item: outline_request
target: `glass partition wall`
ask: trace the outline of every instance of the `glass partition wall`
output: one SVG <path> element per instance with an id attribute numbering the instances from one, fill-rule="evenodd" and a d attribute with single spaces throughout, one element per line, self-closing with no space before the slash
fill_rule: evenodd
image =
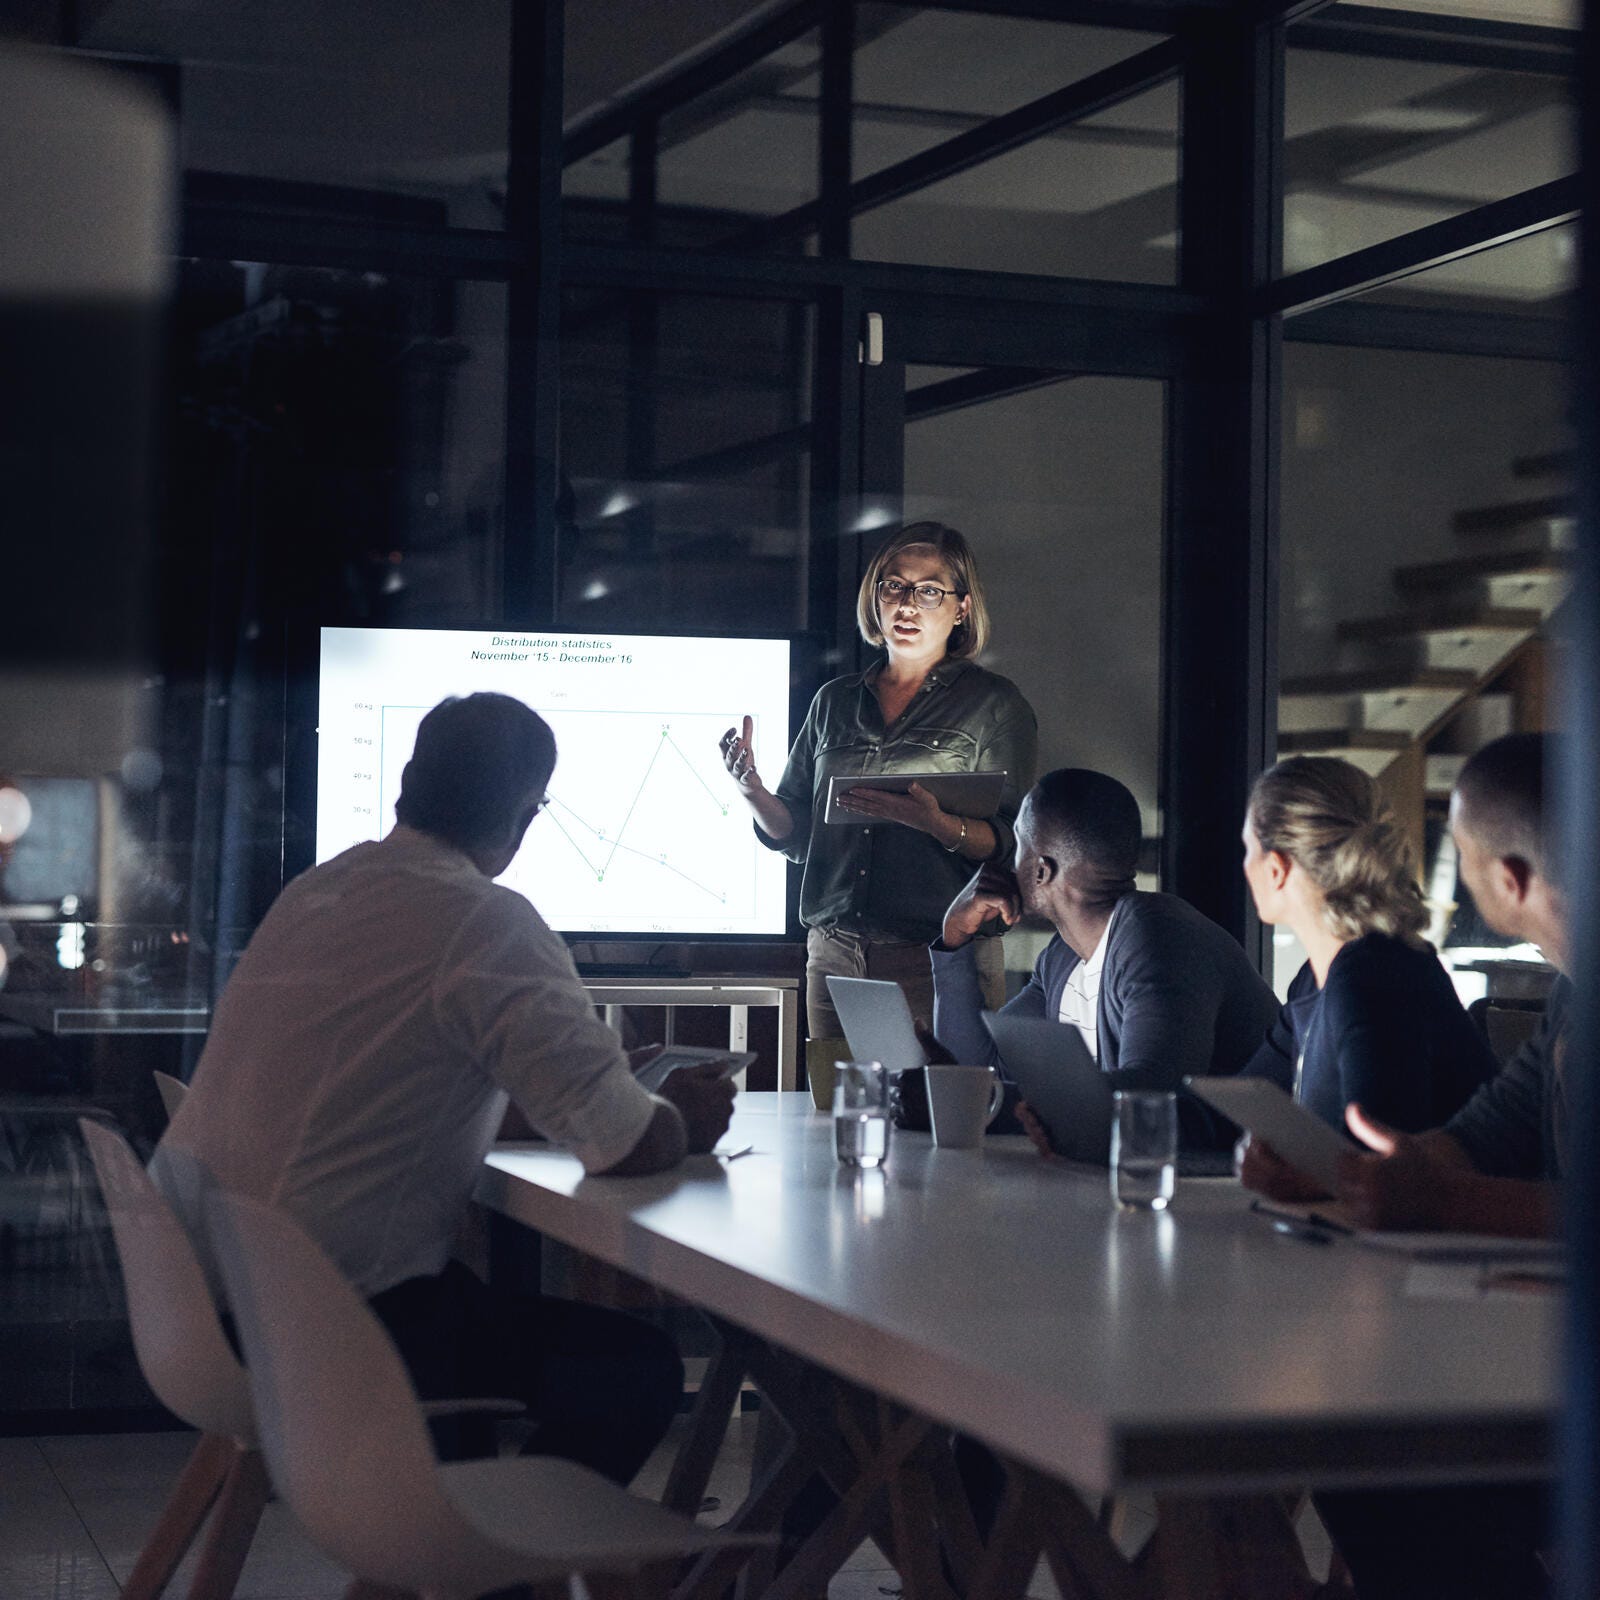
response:
<path id="1" fill-rule="evenodd" d="M 998 615 L 992 664 L 1022 685 L 1040 714 L 1042 762 L 1102 766 L 1130 783 L 1145 813 L 1148 883 L 1186 896 L 1273 963 L 1238 879 L 1236 833 L 1250 779 L 1280 750 L 1330 749 L 1380 772 L 1425 850 L 1431 894 L 1470 933 L 1437 824 L 1449 763 L 1500 727 L 1545 724 L 1568 498 L 1562 328 L 1578 196 L 1568 144 L 1574 35 L 1552 12 L 1493 20 L 1342 4 L 1256 8 L 1254 23 L 1198 0 L 939 5 L 810 0 L 779 6 L 474 5 L 441 36 L 425 11 L 321 14 L 299 50 L 237 10 L 195 24 L 148 8 L 102 7 L 70 33 L 35 20 L 29 42 L 153 96 L 176 131 L 170 290 L 149 368 L 148 538 L 76 568 L 69 542 L 46 570 L 84 629 L 128 635 L 103 674 L 8 660 L 0 754 L 0 1260 L 0 1407 L 17 1430 L 150 1416 L 120 1325 L 112 1252 L 73 1119 L 105 1116 L 147 1149 L 162 1125 L 151 1070 L 192 1071 L 220 984 L 309 837 L 303 638 L 318 622 L 789 633 L 797 710 L 825 677 L 862 665 L 853 594 L 874 538 L 905 517 L 952 520 L 975 540 Z M 685 965 L 799 970 L 793 948 L 676 952 Z"/>

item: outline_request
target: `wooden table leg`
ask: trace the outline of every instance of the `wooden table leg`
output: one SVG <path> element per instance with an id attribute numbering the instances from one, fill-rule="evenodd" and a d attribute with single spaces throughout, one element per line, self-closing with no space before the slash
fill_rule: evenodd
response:
<path id="1" fill-rule="evenodd" d="M 190 1600 L 231 1600 L 271 1491 L 262 1455 L 258 1450 L 239 1450 L 214 1510 L 211 1526 L 190 1589 Z"/>
<path id="2" fill-rule="evenodd" d="M 689 1432 L 675 1459 L 662 1496 L 662 1505 L 686 1515 L 694 1515 L 700 1506 L 726 1434 L 747 1368 L 745 1359 L 748 1337 L 732 1330 L 721 1330 L 719 1350 L 708 1367 L 692 1411 Z"/>
<path id="3" fill-rule="evenodd" d="M 201 1436 L 178 1478 L 159 1519 L 139 1555 L 123 1593 L 127 1600 L 155 1600 L 163 1593 L 223 1487 L 239 1448 L 231 1439 L 209 1433 Z"/>
<path id="4" fill-rule="evenodd" d="M 1311 1600 L 1319 1588 L 1309 1573 L 1297 1535 L 1281 1496 L 1221 1496 L 1205 1498 L 1157 1498 L 1158 1528 L 1139 1558 L 1161 1596 L 1182 1600 Z"/>

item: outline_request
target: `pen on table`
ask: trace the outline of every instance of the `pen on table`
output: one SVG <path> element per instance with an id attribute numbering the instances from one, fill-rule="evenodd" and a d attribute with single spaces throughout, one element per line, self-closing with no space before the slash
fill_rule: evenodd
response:
<path id="1" fill-rule="evenodd" d="M 1283 1235 L 1322 1245 L 1331 1245 L 1334 1241 L 1333 1235 L 1323 1229 L 1306 1224 L 1297 1223 L 1280 1218 L 1273 1218 L 1272 1223 L 1273 1230 Z"/>
<path id="2" fill-rule="evenodd" d="M 1356 1230 L 1349 1225 L 1318 1212 L 1296 1213 L 1287 1212 L 1256 1197 L 1252 1200 L 1250 1209 L 1276 1223 L 1282 1222 L 1288 1225 L 1283 1231 L 1288 1232 L 1296 1228 L 1313 1229 L 1325 1236 L 1353 1236 Z"/>

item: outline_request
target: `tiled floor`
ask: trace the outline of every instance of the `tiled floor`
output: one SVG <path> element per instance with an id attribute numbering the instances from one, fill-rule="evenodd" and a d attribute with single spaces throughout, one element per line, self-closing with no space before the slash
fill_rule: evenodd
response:
<path id="1" fill-rule="evenodd" d="M 115 1600 L 193 1444 L 192 1434 L 141 1434 L 0 1440 L 0 1596 L 5 1600 Z M 281 1506 L 268 1507 L 241 1579 L 236 1600 L 335 1600 L 349 1581 L 342 1572 L 313 1550 Z M 737 1504 L 747 1485 L 756 1418 L 736 1417 L 709 1489 L 720 1504 L 709 1516 L 714 1521 Z M 897 1577 L 874 1545 L 865 1544 L 831 1584 L 829 1600 L 886 1600 L 900 1593 Z M 660 1492 L 678 1438 L 672 1434 L 642 1473 L 635 1487 L 642 1493 Z M 1154 1524 L 1150 1506 L 1130 1506 L 1125 1538 L 1132 1547 L 1143 1541 Z M 1326 1567 L 1326 1543 L 1310 1515 L 1301 1527 L 1316 1571 Z M 1030 1591 L 1041 1600 L 1055 1600 L 1053 1587 L 1042 1570 Z M 184 1595 L 193 1553 L 169 1593 Z"/>

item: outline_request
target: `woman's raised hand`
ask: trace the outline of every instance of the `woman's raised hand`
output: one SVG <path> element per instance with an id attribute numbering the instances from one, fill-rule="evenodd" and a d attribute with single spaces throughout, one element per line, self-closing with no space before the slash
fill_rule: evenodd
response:
<path id="1" fill-rule="evenodd" d="M 741 790 L 747 792 L 761 787 L 761 781 L 755 767 L 752 745 L 753 719 L 747 714 L 742 721 L 742 730 L 729 728 L 721 738 L 719 746 L 726 769 L 738 784 Z"/>

